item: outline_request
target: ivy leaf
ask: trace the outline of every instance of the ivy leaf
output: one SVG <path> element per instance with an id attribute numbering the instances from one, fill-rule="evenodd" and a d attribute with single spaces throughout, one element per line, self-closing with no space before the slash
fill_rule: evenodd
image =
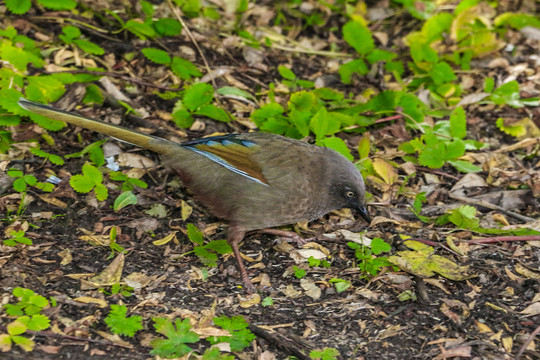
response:
<path id="1" fill-rule="evenodd" d="M 449 219 L 453 224 L 462 229 L 473 230 L 479 228 L 479 221 L 476 217 L 476 208 L 472 206 L 468 205 L 463 205 L 456 209 L 452 209 Z"/>

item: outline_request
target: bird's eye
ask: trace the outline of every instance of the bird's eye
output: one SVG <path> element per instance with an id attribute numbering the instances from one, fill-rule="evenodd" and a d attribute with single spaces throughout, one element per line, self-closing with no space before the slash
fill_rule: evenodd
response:
<path id="1" fill-rule="evenodd" d="M 355 195 L 353 191 L 347 191 L 345 194 L 345 195 L 347 198 L 351 198 L 355 197 Z"/>

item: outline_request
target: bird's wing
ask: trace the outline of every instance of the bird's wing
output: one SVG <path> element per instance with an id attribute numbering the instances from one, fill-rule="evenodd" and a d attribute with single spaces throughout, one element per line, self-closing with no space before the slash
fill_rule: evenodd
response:
<path id="1" fill-rule="evenodd" d="M 252 155 L 260 150 L 260 146 L 255 142 L 238 138 L 235 133 L 230 135 L 211 137 L 196 140 L 182 143 L 183 147 L 193 151 L 240 175 L 244 176 L 263 185 L 269 186 L 267 179 L 263 175 L 261 165 L 253 159 Z"/>

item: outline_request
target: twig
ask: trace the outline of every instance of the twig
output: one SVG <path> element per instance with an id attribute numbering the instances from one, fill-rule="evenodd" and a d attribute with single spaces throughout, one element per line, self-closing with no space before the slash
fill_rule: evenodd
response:
<path id="1" fill-rule="evenodd" d="M 311 360 L 311 358 L 302 352 L 295 343 L 293 339 L 290 339 L 278 333 L 272 333 L 265 330 L 255 325 L 251 324 L 249 326 L 250 331 L 259 337 L 263 338 L 270 343 L 274 345 L 280 349 L 296 357 L 301 360 Z"/>
<path id="2" fill-rule="evenodd" d="M 457 180 L 461 179 L 460 178 L 450 174 L 440 171 L 424 167 L 417 167 L 417 169 L 426 172 L 428 172 L 443 176 L 444 177 L 450 178 L 457 181 Z"/>
<path id="3" fill-rule="evenodd" d="M 181 23 L 182 27 L 186 32 L 188 36 L 194 45 L 197 49 L 202 59 L 207 70 L 208 74 L 213 73 L 206 58 L 201 48 L 188 27 L 182 18 L 181 14 L 178 12 L 178 8 L 172 4 L 171 0 L 166 0 L 170 8 L 176 16 L 179 22 Z M 210 78 L 215 89 L 217 88 L 214 78 Z"/>
<path id="4" fill-rule="evenodd" d="M 443 244 L 441 243 L 423 239 L 417 238 L 410 238 L 412 239 L 408 239 L 408 240 L 420 242 L 424 244 L 429 245 L 434 247 L 438 246 L 441 247 L 451 253 L 452 253 L 457 256 L 464 256 L 454 251 Z"/>
<path id="5" fill-rule="evenodd" d="M 507 210 L 500 206 L 489 203 L 489 202 L 477 199 L 468 198 L 457 195 L 450 193 L 449 196 L 454 199 L 467 203 L 488 208 L 493 210 L 497 210 L 505 213 L 510 216 L 522 221 L 526 223 L 535 221 L 535 219 L 525 216 L 509 210 Z"/>
<path id="6" fill-rule="evenodd" d="M 535 336 L 539 334 L 540 332 L 540 326 L 538 326 L 531 334 L 529 337 L 522 346 L 519 351 L 514 360 L 519 360 L 521 356 L 526 349 L 529 344 L 534 340 Z"/>
<path id="7" fill-rule="evenodd" d="M 540 241 L 540 235 L 528 235 L 526 236 L 499 236 L 487 238 L 474 239 L 468 240 L 461 240 L 461 241 L 475 244 L 490 243 L 499 242 L 522 241 Z"/>
<path id="8" fill-rule="evenodd" d="M 388 117 L 384 118 L 381 118 L 376 120 L 375 123 L 376 124 L 382 123 L 394 120 L 402 119 L 404 117 L 401 115 L 396 115 Z"/>

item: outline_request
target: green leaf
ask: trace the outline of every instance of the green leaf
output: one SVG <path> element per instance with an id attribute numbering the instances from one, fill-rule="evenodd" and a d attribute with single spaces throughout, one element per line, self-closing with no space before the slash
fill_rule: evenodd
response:
<path id="1" fill-rule="evenodd" d="M 173 120 L 178 127 L 185 129 L 185 128 L 189 128 L 193 124 L 194 120 L 192 116 L 188 111 L 184 109 L 180 109 L 180 110 L 173 112 L 172 115 Z"/>
<path id="2" fill-rule="evenodd" d="M 283 78 L 288 80 L 292 80 L 296 79 L 296 75 L 288 68 L 282 65 L 279 65 L 278 67 L 278 71 Z"/>
<path id="3" fill-rule="evenodd" d="M 447 159 L 446 154 L 446 148 L 443 143 L 439 143 L 433 146 L 428 146 L 424 148 L 418 157 L 419 163 L 424 166 L 434 169 L 441 168 L 444 164 Z"/>
<path id="4" fill-rule="evenodd" d="M 208 104 L 200 107 L 194 114 L 202 116 L 205 116 L 212 119 L 224 122 L 228 122 L 232 120 L 231 119 L 225 110 L 216 106 L 212 104 Z"/>
<path id="5" fill-rule="evenodd" d="M 310 358 L 316 360 L 337 360 L 337 358 L 340 354 L 339 351 L 333 348 L 324 348 L 322 351 L 316 350 L 311 351 L 309 354 Z"/>
<path id="6" fill-rule="evenodd" d="M 389 51 L 384 50 L 380 49 L 375 49 L 367 55 L 366 59 L 372 64 L 376 62 L 383 61 L 390 61 L 396 58 L 397 56 L 396 54 Z"/>
<path id="7" fill-rule="evenodd" d="M 358 22 L 354 21 L 350 21 L 344 25 L 342 30 L 344 40 L 357 51 L 360 55 L 366 55 L 374 49 L 374 41 L 371 34 L 370 30 L 366 27 Z"/>
<path id="8" fill-rule="evenodd" d="M 216 91 L 216 92 L 222 95 L 227 96 L 239 97 L 250 100 L 256 101 L 256 98 L 248 92 L 238 88 L 229 86 L 224 86 L 220 88 Z"/>
<path id="9" fill-rule="evenodd" d="M 283 107 L 277 103 L 273 102 L 268 104 L 267 104 L 256 110 L 251 113 L 251 118 L 258 127 L 261 127 L 264 123 L 273 118 L 281 117 L 284 112 Z"/>
<path id="10" fill-rule="evenodd" d="M 24 14 L 30 9 L 31 5 L 31 0 L 6 0 L 5 3 L 9 11 L 13 13 L 13 14 L 20 15 Z"/>
<path id="11" fill-rule="evenodd" d="M 8 324 L 7 323 L 6 329 L 8 334 L 12 336 L 14 336 L 22 334 L 27 331 L 27 327 L 26 324 L 22 321 L 17 319 L 12 322 Z"/>
<path id="12" fill-rule="evenodd" d="M 194 343 L 199 341 L 199 337 L 195 332 L 190 331 L 191 327 L 189 319 L 181 320 L 177 319 L 174 324 L 169 320 L 164 318 L 153 317 L 154 327 L 158 333 L 165 335 L 168 339 L 155 339 L 151 341 L 151 344 L 154 349 L 150 353 L 153 355 L 170 358 L 172 357 L 177 358 L 182 356 L 192 351 L 192 349 L 185 343 Z"/>
<path id="13" fill-rule="evenodd" d="M 322 107 L 313 117 L 310 122 L 310 128 L 316 136 L 316 140 L 322 140 L 325 136 L 330 135 L 337 133 L 340 129 L 340 123 L 334 118 L 328 115 L 326 108 Z"/>
<path id="14" fill-rule="evenodd" d="M 378 255 L 383 252 L 387 252 L 391 250 L 391 246 L 382 239 L 380 238 L 374 238 L 371 243 L 371 249 L 373 253 L 373 254 Z"/>
<path id="15" fill-rule="evenodd" d="M 465 173 L 473 173 L 482 171 L 482 168 L 471 163 L 467 161 L 457 160 L 448 160 L 448 163 L 454 167 L 459 171 Z"/>
<path id="16" fill-rule="evenodd" d="M 183 98 L 183 103 L 186 108 L 192 112 L 207 104 L 211 102 L 213 98 L 213 90 L 212 86 L 206 83 L 196 83 L 188 88 L 185 92 Z"/>
<path id="17" fill-rule="evenodd" d="M 356 74 L 363 75 L 368 74 L 369 70 L 363 59 L 357 59 L 348 62 L 340 66 L 338 71 L 342 81 L 345 84 L 350 84 L 351 82 L 352 75 L 356 73 Z"/>
<path id="18" fill-rule="evenodd" d="M 450 119 L 450 123 L 451 135 L 456 138 L 463 139 L 467 135 L 466 120 L 466 116 L 463 109 L 460 105 L 459 107 L 455 108 L 451 114 Z"/>
<path id="19" fill-rule="evenodd" d="M 126 336 L 133 337 L 137 331 L 143 329 L 142 322 L 142 316 L 136 316 L 126 317 L 127 313 L 127 307 L 123 305 L 111 305 L 111 310 L 108 315 L 105 319 L 105 322 L 113 333 Z"/>
<path id="20" fill-rule="evenodd" d="M 172 62 L 171 58 L 168 54 L 168 53 L 163 50 L 154 48 L 145 48 L 141 50 L 144 56 L 150 60 L 158 64 L 168 64 Z"/>
<path id="21" fill-rule="evenodd" d="M 469 230 L 473 230 L 479 227 L 479 221 L 476 217 L 476 208 L 472 206 L 468 205 L 464 205 L 452 210 L 448 219 L 459 228 Z"/>
<path id="22" fill-rule="evenodd" d="M 435 65 L 431 71 L 430 75 L 435 85 L 441 85 L 453 81 L 457 79 L 457 77 L 452 69 L 449 64 L 443 61 Z"/>
<path id="23" fill-rule="evenodd" d="M 100 183 L 95 185 L 94 192 L 98 201 L 103 201 L 107 199 L 108 195 L 108 190 L 104 185 Z"/>
<path id="24" fill-rule="evenodd" d="M 205 248 L 210 249 L 222 255 L 232 253 L 233 251 L 231 247 L 226 240 L 214 240 L 205 245 Z"/>
<path id="25" fill-rule="evenodd" d="M 29 330 L 38 331 L 42 331 L 50 327 L 50 320 L 47 316 L 40 314 L 36 314 L 31 317 L 27 324 Z"/>
<path id="26" fill-rule="evenodd" d="M 445 155 L 447 160 L 453 159 L 457 159 L 465 154 L 465 144 L 462 140 L 456 139 L 455 139 L 451 142 L 446 142 L 446 155 Z"/>
<path id="27" fill-rule="evenodd" d="M 329 280 L 329 283 L 333 283 L 335 287 L 337 292 L 340 293 L 345 291 L 349 288 L 351 287 L 351 283 L 348 281 L 343 279 L 335 278 L 334 278 Z"/>
<path id="28" fill-rule="evenodd" d="M 182 24 L 175 19 L 169 18 L 161 18 L 155 21 L 153 25 L 159 35 L 164 36 L 175 36 L 180 34 L 182 29 Z"/>
<path id="29" fill-rule="evenodd" d="M 187 233 L 189 240 L 196 244 L 200 246 L 204 244 L 204 238 L 202 232 L 198 230 L 198 228 L 194 225 L 190 223 L 188 224 L 187 225 Z"/>
<path id="30" fill-rule="evenodd" d="M 74 39 L 73 42 L 80 48 L 87 53 L 95 55 L 103 55 L 105 52 L 103 48 L 96 44 L 87 40 L 78 39 Z"/>
<path id="31" fill-rule="evenodd" d="M 203 75 L 196 66 L 189 61 L 179 57 L 174 56 L 172 60 L 171 69 L 175 75 L 184 80 L 190 80 L 194 77 L 199 77 Z"/>
<path id="32" fill-rule="evenodd" d="M 523 107 L 520 101 L 519 86 L 518 82 L 514 80 L 506 83 L 495 89 L 490 97 L 493 102 L 497 105 L 502 105 L 506 104 L 515 107 Z"/>
<path id="33" fill-rule="evenodd" d="M 113 209 L 116 211 L 118 211 L 125 207 L 129 205 L 133 205 L 138 203 L 137 198 L 133 192 L 131 191 L 127 191 L 122 193 L 116 198 L 114 202 Z"/>
<path id="34" fill-rule="evenodd" d="M 100 105 L 103 104 L 104 98 L 103 94 L 99 86 L 98 86 L 94 84 L 91 84 L 86 87 L 86 92 L 82 102 L 85 104 L 96 104 Z"/>
<path id="35" fill-rule="evenodd" d="M 254 334 L 249 331 L 248 327 L 249 325 L 242 316 L 235 316 L 231 317 L 222 316 L 214 318 L 214 324 L 230 332 L 232 336 L 224 336 L 216 337 L 213 339 L 207 338 L 213 344 L 224 342 L 230 342 L 231 351 L 240 351 L 249 346 L 252 341 L 256 338 Z"/>
<path id="36" fill-rule="evenodd" d="M 80 29 L 74 26 L 70 25 L 69 25 L 62 28 L 62 31 L 69 40 L 77 38 L 81 36 L 81 32 Z"/>
<path id="37" fill-rule="evenodd" d="M 75 8 L 77 4 L 75 1 L 71 0 L 37 0 L 37 2 L 44 6 L 46 8 L 54 10 L 70 10 Z"/>
<path id="38" fill-rule="evenodd" d="M 131 19 L 133 20 L 128 20 L 125 25 L 125 28 L 130 31 L 141 39 L 152 38 L 156 36 L 156 33 L 152 27 L 142 22 L 138 19 L 137 18 L 138 21 Z"/>
<path id="39" fill-rule="evenodd" d="M 289 118 L 290 122 L 294 125 L 302 137 L 308 136 L 310 131 L 309 127 L 309 123 L 311 118 L 311 112 L 307 111 L 301 111 L 294 109 L 292 109 L 289 114 Z"/>
<path id="40" fill-rule="evenodd" d="M 351 154 L 346 144 L 343 140 L 343 139 L 336 137 L 330 137 L 322 139 L 322 143 L 324 146 L 332 149 L 339 153 L 349 160 L 353 162 L 354 158 Z"/>

